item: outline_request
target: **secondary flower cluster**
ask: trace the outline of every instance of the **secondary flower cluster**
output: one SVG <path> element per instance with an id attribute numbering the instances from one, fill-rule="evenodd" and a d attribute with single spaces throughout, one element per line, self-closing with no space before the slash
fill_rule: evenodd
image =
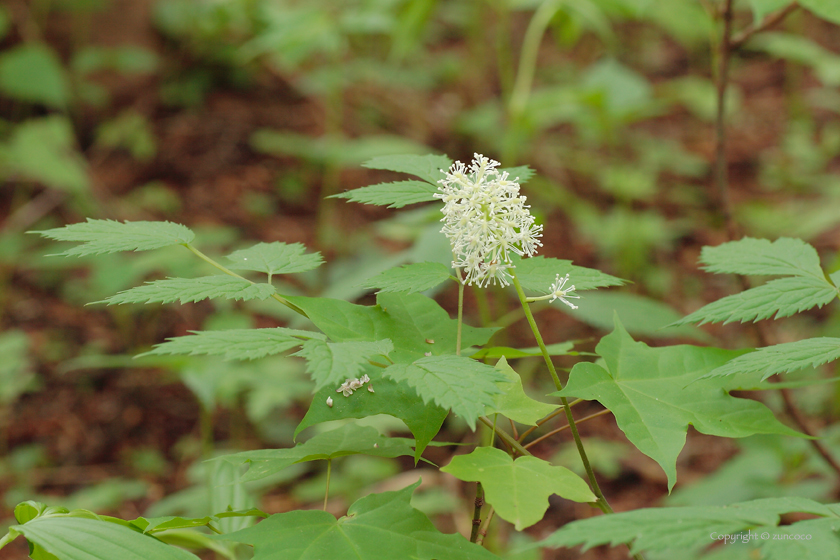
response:
<path id="1" fill-rule="evenodd" d="M 371 382 L 369 376 L 366 374 L 360 378 L 352 379 L 348 379 L 335 391 L 342 393 L 346 397 L 352 395 L 354 391 L 359 389 L 365 385 L 363 384 Z M 368 391 L 372 393 L 374 392 L 373 388 L 370 384 L 368 387 Z"/>
<path id="2" fill-rule="evenodd" d="M 491 282 L 504 286 L 509 285 L 511 276 L 507 271 L 514 267 L 511 260 L 512 253 L 522 256 L 533 256 L 541 244 L 542 226 L 534 224 L 534 220 L 525 204 L 526 196 L 520 196 L 518 178 L 510 180 L 507 172 L 500 172 L 496 169 L 500 163 L 476 153 L 469 168 L 459 161 L 452 165 L 434 196 L 444 202 L 442 231 L 450 241 L 454 257 L 453 266 L 465 270 L 465 282 L 470 285 L 474 283 L 481 287 L 487 286 Z"/>

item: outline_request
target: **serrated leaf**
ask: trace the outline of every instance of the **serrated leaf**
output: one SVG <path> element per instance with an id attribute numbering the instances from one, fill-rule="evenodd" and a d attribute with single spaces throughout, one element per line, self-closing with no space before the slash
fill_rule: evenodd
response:
<path id="1" fill-rule="evenodd" d="M 556 466 L 532 456 L 519 457 L 515 460 L 502 450 L 488 447 L 479 447 L 469 454 L 454 457 L 451 462 L 439 470 L 450 474 L 461 480 L 481 482 L 487 502 L 493 506 L 500 517 L 514 524 L 517 531 L 533 525 L 542 519 L 549 506 L 548 497 L 553 494 L 578 502 L 593 502 L 597 500 L 586 483 L 580 477 L 564 467 Z"/>
<path id="2" fill-rule="evenodd" d="M 393 345 L 390 339 L 385 339 L 373 342 L 327 342 L 316 339 L 310 339 L 304 343 L 301 349 L 293 355 L 302 357 L 307 360 L 307 371 L 316 383 L 316 391 L 328 385 L 333 385 L 333 389 L 348 379 L 357 378 L 370 359 L 376 356 L 387 356 L 393 349 Z"/>
<path id="3" fill-rule="evenodd" d="M 501 168 L 497 170 L 501 173 L 507 172 L 511 180 L 516 180 L 520 184 L 526 184 L 534 174 L 534 170 L 528 166 L 524 166 L 519 166 L 511 168 Z"/>
<path id="4" fill-rule="evenodd" d="M 504 356 L 495 365 L 496 370 L 507 378 L 508 383 L 498 384 L 501 393 L 495 396 L 493 404 L 487 407 L 485 415 L 499 413 L 516 422 L 528 425 L 535 426 L 538 420 L 556 410 L 559 406 L 543 403 L 531 398 L 525 394 L 520 376 L 508 364 Z"/>
<path id="5" fill-rule="evenodd" d="M 840 24 L 840 5 L 834 0 L 799 0 L 799 4 L 819 17 L 836 24 Z"/>
<path id="6" fill-rule="evenodd" d="M 756 401 L 730 396 L 720 379 L 697 379 L 737 356 L 739 352 L 720 349 L 678 345 L 662 348 L 651 348 L 641 342 L 634 341 L 616 318 L 615 330 L 600 341 L 595 351 L 605 360 L 605 367 L 590 363 L 578 363 L 573 368 L 567 385 L 558 395 L 597 400 L 613 413 L 619 427 L 638 449 L 659 463 L 667 475 L 669 492 L 676 480 L 676 460 L 685 443 L 686 432 L 689 424 L 702 433 L 724 437 L 743 437 L 757 433 L 799 434 L 779 422 L 768 408 Z"/>
<path id="7" fill-rule="evenodd" d="M 834 538 L 827 551 L 838 550 L 838 541 L 834 534 L 840 526 L 840 522 L 837 518 L 839 504 L 827 506 L 802 498 L 769 498 L 723 506 L 655 508 L 648 508 L 596 517 L 567 524 L 540 543 L 541 546 L 568 547 L 584 544 L 584 550 L 603 544 L 629 544 L 633 554 L 643 550 L 652 551 L 682 549 L 708 545 L 717 539 L 711 535 L 736 537 L 739 532 L 750 530 L 756 534 L 755 538 L 766 540 L 765 547 L 773 547 L 772 535 L 778 532 L 789 531 L 796 534 L 813 534 L 809 528 Z M 777 527 L 782 513 L 803 512 L 826 517 L 831 522 L 825 525 L 813 526 L 810 521 L 795 523 L 783 528 Z M 813 558 L 832 558 L 835 554 L 813 556 Z M 757 537 L 766 532 L 768 537 Z"/>
<path id="8" fill-rule="evenodd" d="M 381 183 L 351 190 L 333 195 L 327 198 L 341 198 L 360 203 L 384 206 L 391 208 L 401 208 L 407 205 L 436 200 L 433 196 L 437 191 L 437 187 L 425 181 L 409 180 L 386 183 Z"/>
<path id="9" fill-rule="evenodd" d="M 451 274 L 448 268 L 443 264 L 434 262 L 423 262 L 405 265 L 389 269 L 365 281 L 361 286 L 371 289 L 377 289 L 381 292 L 397 292 L 416 293 L 428 290 L 451 278 Z"/>
<path id="10" fill-rule="evenodd" d="M 763 381 L 775 374 L 797 371 L 809 367 L 815 367 L 836 360 L 840 357 L 840 338 L 818 337 L 789 343 L 785 343 L 758 349 L 754 352 L 738 357 L 704 375 L 703 378 L 709 378 L 729 376 L 741 373 L 747 373 L 760 372 Z"/>
<path id="11" fill-rule="evenodd" d="M 262 329 L 240 329 L 216 331 L 193 331 L 192 335 L 167 339 L 166 342 L 156 345 L 152 350 L 137 356 L 160 355 L 198 355 L 221 356 L 227 359 L 251 360 L 283 352 L 301 345 L 307 339 L 325 339 L 321 333 L 283 328 L 264 328 Z"/>
<path id="12" fill-rule="evenodd" d="M 448 408 L 463 418 L 474 431 L 477 417 L 484 414 L 486 407 L 494 404 L 493 400 L 495 395 L 502 392 L 495 383 L 506 382 L 507 378 L 492 367 L 466 357 L 451 355 L 423 357 L 410 364 L 400 363 L 392 365 L 384 370 L 384 375 L 396 381 L 405 382 L 416 390 L 425 403 L 432 402 L 444 408 Z"/>
<path id="13" fill-rule="evenodd" d="M 226 257 L 231 263 L 228 267 L 234 270 L 245 270 L 261 272 L 271 275 L 298 273 L 314 269 L 322 264 L 323 258 L 319 252 L 311 253 L 306 253 L 306 247 L 299 243 L 288 244 L 280 242 L 259 243 L 249 248 L 236 251 Z"/>
<path id="14" fill-rule="evenodd" d="M 726 243 L 713 247 L 703 247 L 700 258 L 703 268 L 709 272 L 748 275 L 781 275 L 806 276 L 824 280 L 824 275 L 820 265 L 819 256 L 814 248 L 800 239 L 781 238 L 773 242 L 764 239 L 744 238 L 740 240 Z"/>
<path id="15" fill-rule="evenodd" d="M 413 456 L 414 452 L 405 438 L 390 438 L 383 436 L 374 428 L 350 423 L 334 430 L 319 434 L 292 448 L 247 451 L 220 457 L 215 460 L 237 465 L 247 463 L 251 466 L 241 478 L 242 482 L 257 480 L 278 472 L 295 463 L 331 459 L 351 455 L 361 454 L 382 457 Z"/>
<path id="16" fill-rule="evenodd" d="M 49 553 L 62 560 L 113 560 L 118 558 L 122 560 L 198 560 L 198 557 L 182 549 L 167 545 L 153 537 L 134 531 L 122 525 L 96 519 L 66 516 L 38 517 L 23 525 L 17 525 L 12 528 Z"/>
<path id="17" fill-rule="evenodd" d="M 611 286 L 621 286 L 627 282 L 597 270 L 573 265 L 572 261 L 540 256 L 524 259 L 514 256 L 513 261 L 516 268 L 515 272 L 523 288 L 540 293 L 549 293 L 558 273 L 561 277 L 568 273 L 570 277 L 569 284 L 574 285 L 577 291 L 582 291 Z"/>
<path id="18" fill-rule="evenodd" d="M 361 165 L 365 168 L 386 170 L 410 174 L 420 178 L 437 188 L 438 181 L 444 178 L 446 174 L 441 170 L 447 170 L 452 164 L 452 160 L 442 155 L 387 155 L 373 158 Z"/>
<path id="19" fill-rule="evenodd" d="M 406 384 L 382 377 L 380 368 L 368 365 L 361 373 L 368 374 L 371 379 L 369 386 L 374 388 L 373 394 L 367 390 L 358 391 L 350 397 L 337 396 L 334 387 L 326 387 L 314 394 L 312 402 L 305 416 L 295 430 L 295 437 L 307 427 L 324 422 L 349 418 L 362 418 L 378 414 L 388 414 L 402 420 L 411 431 L 415 439 L 415 463 L 419 460 L 426 447 L 438 433 L 448 413 L 448 409 L 425 403 L 419 398 L 415 390 Z M 332 408 L 326 404 L 328 398 L 334 399 Z"/>
<path id="20" fill-rule="evenodd" d="M 226 535 L 218 535 L 213 538 L 254 545 L 254 560 L 303 560 L 321 558 L 335 558 L 361 560 L 498 560 L 497 556 L 456 534 L 444 534 L 438 531 L 427 517 L 410 505 L 410 497 L 419 482 L 402 490 L 369 495 L 355 502 L 348 511 L 348 515 L 339 519 L 324 511 L 296 511 L 274 515 L 251 528 Z"/>
<path id="21" fill-rule="evenodd" d="M 734 321 L 745 322 L 772 318 L 776 319 L 789 316 L 814 307 L 821 307 L 831 302 L 839 294 L 838 289 L 822 279 L 800 276 L 793 276 L 772 280 L 762 285 L 718 300 L 707 305 L 673 324 L 680 325 L 691 323 L 703 324 L 713 322 L 722 322 L 726 324 Z"/>
<path id="22" fill-rule="evenodd" d="M 83 256 L 128 251 L 142 251 L 156 249 L 173 245 L 189 243 L 194 239 L 194 233 L 188 228 L 182 225 L 165 221 L 161 222 L 140 221 L 132 222 L 121 222 L 110 220 L 97 220 L 89 218 L 86 222 L 73 224 L 49 230 L 33 232 L 53 240 L 62 241 L 80 242 L 84 244 L 71 248 L 57 255 L 64 256 Z"/>
<path id="23" fill-rule="evenodd" d="M 184 278 L 172 278 L 150 282 L 144 285 L 120 292 L 104 300 L 94 303 L 107 303 L 108 305 L 134 303 L 170 303 L 178 300 L 181 304 L 200 301 L 210 298 L 222 298 L 237 300 L 266 299 L 275 293 L 275 289 L 272 285 L 264 283 L 253 283 L 243 279 L 225 275 L 212 276 L 188 279 Z"/>

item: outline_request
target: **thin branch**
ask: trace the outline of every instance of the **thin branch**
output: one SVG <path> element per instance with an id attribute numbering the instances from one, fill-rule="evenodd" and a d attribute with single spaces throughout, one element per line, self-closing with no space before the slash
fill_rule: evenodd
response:
<path id="1" fill-rule="evenodd" d="M 480 528 L 482 523 L 481 516 L 481 511 L 484 504 L 484 491 L 481 482 L 476 482 L 476 497 L 474 503 L 474 510 L 470 540 L 470 542 L 480 544 L 478 541 Z"/>
<path id="2" fill-rule="evenodd" d="M 570 428 L 571 426 L 567 424 L 548 433 L 534 440 L 523 446 L 526 450 L 534 445 L 558 433 Z M 575 421 L 576 424 L 579 425 L 584 422 L 603 415 L 610 413 L 610 409 L 606 409 L 582 418 Z"/>
<path id="3" fill-rule="evenodd" d="M 732 38 L 729 43 L 731 49 L 738 49 L 754 35 L 776 26 L 788 16 L 800 7 L 796 1 L 787 6 L 765 17 L 759 25 L 753 25 L 743 30 Z"/>
<path id="4" fill-rule="evenodd" d="M 506 445 L 514 450 L 515 454 L 525 456 L 532 454 L 506 432 L 495 426 L 490 420 L 485 417 L 479 417 L 479 420 L 487 426 L 495 431 L 498 436 Z"/>
<path id="5" fill-rule="evenodd" d="M 486 536 L 489 528 L 489 525 L 493 518 L 495 511 L 493 507 L 491 506 L 488 512 L 487 517 L 478 532 L 478 537 L 475 543 L 481 546 Z"/>
<path id="6" fill-rule="evenodd" d="M 529 435 L 553 418 L 565 412 L 562 406 L 538 421 L 537 421 L 536 425 L 529 428 L 516 439 L 521 442 Z M 570 409 L 584 400 L 583 399 L 577 399 L 568 404 Z"/>

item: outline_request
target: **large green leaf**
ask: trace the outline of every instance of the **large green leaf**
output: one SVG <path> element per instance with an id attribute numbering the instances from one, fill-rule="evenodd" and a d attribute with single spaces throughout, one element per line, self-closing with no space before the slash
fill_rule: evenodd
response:
<path id="1" fill-rule="evenodd" d="M 700 260 L 704 269 L 710 272 L 749 275 L 781 275 L 808 276 L 825 280 L 820 264 L 819 256 L 813 247 L 800 239 L 781 238 L 773 242 L 764 239 L 744 238 L 740 240 L 726 243 L 713 247 L 704 247 L 701 252 Z"/>
<path id="2" fill-rule="evenodd" d="M 757 401 L 735 398 L 728 394 L 725 379 L 697 379 L 740 354 L 736 351 L 680 345 L 653 349 L 641 342 L 634 341 L 616 318 L 615 330 L 600 341 L 595 351 L 604 358 L 604 367 L 591 363 L 578 363 L 572 370 L 567 386 L 558 394 L 599 401 L 614 414 L 619 427 L 638 449 L 658 462 L 666 473 L 670 491 L 676 480 L 676 460 L 685 443 L 686 432 L 689 424 L 702 433 L 724 437 L 742 437 L 759 433 L 798 434 L 777 420 L 769 409 Z"/>
<path id="3" fill-rule="evenodd" d="M 486 407 L 494 405 L 494 396 L 503 392 L 496 383 L 508 381 L 507 377 L 490 366 L 466 357 L 451 355 L 423 357 L 409 364 L 401 363 L 394 364 L 384 370 L 384 375 L 396 381 L 404 382 L 414 388 L 425 403 L 432 402 L 441 407 L 450 409 L 464 419 L 471 429 L 475 430 L 475 421 L 485 413 Z"/>
<path id="4" fill-rule="evenodd" d="M 359 373 L 370 375 L 371 380 L 369 386 L 374 388 L 374 393 L 367 390 L 358 391 L 350 397 L 336 397 L 335 387 L 325 387 L 315 394 L 309 409 L 295 431 L 295 437 L 306 428 L 319 423 L 348 418 L 362 418 L 377 414 L 387 414 L 402 420 L 415 437 L 415 462 L 417 462 L 427 446 L 439 431 L 449 411 L 431 403 L 424 403 L 418 396 L 415 390 L 405 383 L 400 383 L 382 376 L 380 367 L 368 366 Z M 326 405 L 328 397 L 332 399 L 333 407 Z"/>
<path id="5" fill-rule="evenodd" d="M 708 545 L 728 537 L 730 543 L 743 531 L 754 533 L 750 538 L 763 545 L 764 558 L 775 560 L 837 558 L 840 553 L 840 539 L 836 538 L 840 526 L 840 504 L 828 506 L 802 498 L 769 498 L 723 506 L 652 508 L 601 516 L 569 523 L 541 542 L 541 546 L 568 547 L 583 544 L 585 549 L 604 544 L 618 545 L 623 543 L 630 545 L 633 553 L 641 551 L 675 550 Z M 805 555 L 784 556 L 780 554 L 790 544 L 775 539 L 784 533 L 812 538 L 798 541 L 808 550 Z M 804 521 L 777 528 L 782 513 L 802 512 L 823 517 L 823 519 Z"/>
<path id="6" fill-rule="evenodd" d="M 182 549 L 166 545 L 153 537 L 134 531 L 122 525 L 97 519 L 67 516 L 46 516 L 37 518 L 22 525 L 15 525 L 10 528 L 23 536 L 60 560 L 197 560 L 196 556 Z"/>
<path id="7" fill-rule="evenodd" d="M 736 358 L 706 374 L 704 378 L 729 376 L 741 373 L 761 372 L 762 381 L 775 374 L 797 371 L 809 367 L 816 367 L 822 364 L 836 360 L 840 357 L 840 338 L 819 337 L 761 348 L 751 353 Z"/>
<path id="8" fill-rule="evenodd" d="M 549 293 L 551 287 L 555 282 L 557 275 L 563 276 L 569 273 L 570 277 L 569 284 L 575 286 L 576 291 L 584 291 L 604 287 L 624 285 L 625 281 L 597 270 L 573 265 L 572 261 L 540 256 L 524 259 L 514 256 L 512 260 L 516 268 L 515 272 L 523 288 L 541 293 Z"/>
<path id="9" fill-rule="evenodd" d="M 343 342 L 332 343 L 317 339 L 310 339 L 304 343 L 301 349 L 293 355 L 304 357 L 307 361 L 307 372 L 311 374 L 318 390 L 328 385 L 332 385 L 332 390 L 346 380 L 357 377 L 369 360 L 375 356 L 387 356 L 393 349 L 393 345 L 389 339 L 372 342 L 363 341 Z"/>
<path id="10" fill-rule="evenodd" d="M 420 178 L 437 187 L 438 181 L 446 177 L 441 170 L 446 170 L 451 166 L 452 162 L 448 157 L 440 155 L 391 155 L 376 157 L 371 159 L 361 165 L 371 169 L 378 169 L 410 174 Z"/>
<path id="11" fill-rule="evenodd" d="M 440 263 L 432 262 L 423 262 L 405 265 L 389 269 L 367 280 L 362 284 L 366 288 L 377 289 L 381 292 L 400 292 L 413 293 L 422 292 L 432 288 L 452 277 L 449 268 Z"/>
<path id="12" fill-rule="evenodd" d="M 65 256 L 80 256 L 129 251 L 142 251 L 156 249 L 173 245 L 189 243 L 194 239 L 194 233 L 184 225 L 168 222 L 130 221 L 122 222 L 110 220 L 98 220 L 89 218 L 86 222 L 73 224 L 49 230 L 34 232 L 53 240 L 79 242 L 84 244 L 69 249 L 58 255 Z"/>
<path id="13" fill-rule="evenodd" d="M 390 438 L 383 436 L 374 428 L 350 423 L 331 431 L 322 433 L 292 448 L 247 451 L 220 457 L 216 461 L 224 461 L 234 465 L 249 464 L 251 468 L 240 478 L 243 482 L 260 479 L 280 471 L 293 464 L 317 460 L 327 460 L 349 455 L 361 454 L 382 457 L 413 456 L 414 452 L 405 438 Z"/>
<path id="14" fill-rule="evenodd" d="M 411 494 L 419 482 L 400 491 L 369 495 L 355 502 L 350 508 L 346 517 L 339 519 L 324 511 L 296 511 L 274 515 L 253 527 L 227 535 L 219 535 L 214 538 L 246 543 L 254 546 L 254 560 L 302 560 L 333 559 L 374 560 L 486 560 L 499 559 L 494 554 L 456 534 L 450 535 L 440 533 L 426 516 L 410 505 Z"/>
<path id="15" fill-rule="evenodd" d="M 210 298 L 221 298 L 239 300 L 266 299 L 275 293 L 275 289 L 271 284 L 263 283 L 253 283 L 243 279 L 227 275 L 217 275 L 208 277 L 190 278 L 172 278 L 150 282 L 140 286 L 123 291 L 104 300 L 94 303 L 106 303 L 110 305 L 132 303 L 170 303 L 178 300 L 182 304 L 190 302 L 196 302 Z"/>
<path id="16" fill-rule="evenodd" d="M 533 399 L 525 394 L 520 376 L 508 364 L 504 356 L 496 364 L 495 369 L 507 378 L 507 383 L 499 384 L 500 393 L 494 397 L 493 404 L 487 407 L 485 414 L 488 415 L 496 413 L 502 414 L 508 418 L 520 423 L 533 426 L 541 419 L 557 409 L 558 405 L 547 404 Z"/>
<path id="17" fill-rule="evenodd" d="M 840 24 L 840 4 L 834 0 L 799 0 L 799 4 L 821 18 L 836 24 Z"/>
<path id="18" fill-rule="evenodd" d="M 271 275 L 280 274 L 287 274 L 304 272 L 318 267 L 324 260 L 319 252 L 311 253 L 306 253 L 306 247 L 299 243 L 288 244 L 280 242 L 259 243 L 249 248 L 236 251 L 226 257 L 231 263 L 228 267 L 234 270 L 245 270 L 261 272 Z"/>
<path id="19" fill-rule="evenodd" d="M 580 477 L 564 467 L 556 466 L 532 456 L 519 457 L 515 460 L 502 450 L 488 447 L 479 447 L 469 454 L 454 457 L 441 471 L 451 474 L 460 480 L 481 482 L 484 489 L 486 501 L 493 506 L 500 517 L 514 524 L 516 530 L 521 530 L 534 524 L 541 520 L 549 506 L 548 497 L 553 494 L 578 502 L 593 502 L 597 500 L 586 483 Z"/>
<path id="20" fill-rule="evenodd" d="M 437 187 L 425 181 L 409 180 L 386 183 L 381 183 L 351 190 L 333 195 L 327 198 L 341 198 L 360 203 L 377 205 L 392 208 L 402 208 L 406 205 L 436 200 L 433 196 L 437 191 Z"/>
<path id="21" fill-rule="evenodd" d="M 316 332 L 282 328 L 266 328 L 262 329 L 237 329 L 217 331 L 195 331 L 189 336 L 170 338 L 165 342 L 157 345 L 151 350 L 137 356 L 158 355 L 220 355 L 228 359 L 250 360 L 284 352 L 303 344 L 305 340 L 313 339 L 324 340 L 323 335 Z"/>
<path id="22" fill-rule="evenodd" d="M 59 59 L 55 52 L 45 43 L 33 42 L 25 42 L 7 50 L 0 55 L 0 90 L 8 97 L 26 102 L 39 103 L 58 109 L 66 107 L 69 100 L 69 90 L 67 80 Z"/>

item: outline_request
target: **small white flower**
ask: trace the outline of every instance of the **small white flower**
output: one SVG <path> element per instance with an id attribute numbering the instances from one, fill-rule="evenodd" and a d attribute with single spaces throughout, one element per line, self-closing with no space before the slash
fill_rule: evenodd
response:
<path id="1" fill-rule="evenodd" d="M 333 406 L 333 400 L 330 396 L 326 399 L 326 403 L 328 407 L 332 408 Z"/>
<path id="2" fill-rule="evenodd" d="M 368 375 L 366 373 L 365 375 L 361 377 L 359 381 L 363 384 L 370 382 L 370 379 Z"/>
<path id="3" fill-rule="evenodd" d="M 432 356 L 432 353 L 430 352 L 426 352 L 425 351 L 424 356 L 428 357 Z"/>
<path id="4" fill-rule="evenodd" d="M 573 309 L 577 309 L 578 307 L 567 300 L 566 298 L 580 299 L 581 296 L 569 295 L 576 290 L 574 284 L 567 288 L 564 288 L 566 283 L 569 281 L 569 274 L 566 274 L 562 279 L 558 273 L 556 276 L 555 283 L 550 287 L 551 295 L 549 302 L 553 302 L 556 298 Z"/>

